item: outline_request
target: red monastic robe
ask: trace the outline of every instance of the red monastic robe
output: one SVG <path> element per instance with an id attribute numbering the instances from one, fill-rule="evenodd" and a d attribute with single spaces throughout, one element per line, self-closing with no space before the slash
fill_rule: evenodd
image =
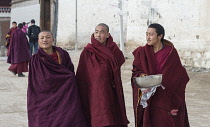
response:
<path id="1" fill-rule="evenodd" d="M 12 36 L 12 35 L 17 28 L 18 27 L 13 28 L 13 26 L 9 31 L 7 35 L 6 36 L 7 44 L 6 45 L 6 49 L 7 47 L 9 51 L 9 46 Z"/>
<path id="2" fill-rule="evenodd" d="M 28 62 L 30 59 L 30 55 L 29 50 L 30 52 L 29 45 L 29 44 L 26 36 L 23 31 L 19 28 L 17 28 L 13 33 L 11 38 L 9 47 L 7 63 L 13 64 L 9 67 L 9 69 L 7 70 L 14 71 L 12 72 L 17 73 L 28 72 Z"/>
<path id="3" fill-rule="evenodd" d="M 133 95 L 133 99 L 136 127 L 189 127 L 189 125 L 186 107 L 185 100 L 185 91 L 186 85 L 189 80 L 188 74 L 185 69 L 182 65 L 180 59 L 176 50 L 171 42 L 164 40 L 164 45 L 163 49 L 156 53 L 154 53 L 153 47 L 148 45 L 143 46 L 136 49 L 133 53 L 135 58 L 133 64 L 132 77 L 137 77 L 143 74 L 152 75 L 161 73 L 163 75 L 163 79 L 161 84 L 166 88 L 158 87 L 156 92 L 148 101 L 148 105 L 145 109 L 139 104 L 140 94 L 139 87 L 138 89 L 132 80 Z M 178 116 L 172 116 L 169 112 L 173 109 L 178 109 Z"/>
<path id="4" fill-rule="evenodd" d="M 54 51 L 55 51 L 52 55 L 48 55 L 44 50 L 40 48 L 37 53 L 32 56 L 29 65 L 28 89 L 27 94 L 27 100 L 28 122 L 28 126 L 31 127 L 87 127 L 86 123 L 81 107 L 81 103 L 80 103 L 74 70 L 74 66 L 68 53 L 68 52 L 58 47 L 53 46 Z"/>
<path id="5" fill-rule="evenodd" d="M 76 75 L 77 80 L 79 89 L 79 93 L 81 98 L 83 110 L 88 121 L 90 127 L 98 127 L 111 126 L 126 127 L 129 122 L 127 119 L 126 114 L 124 98 L 123 89 L 121 79 L 120 67 L 125 61 L 124 57 L 122 53 L 119 49 L 116 44 L 113 40 L 111 36 L 107 39 L 106 45 L 104 45 L 99 42 L 92 36 L 91 40 L 92 44 L 88 44 L 84 49 L 81 54 L 79 63 Z"/>

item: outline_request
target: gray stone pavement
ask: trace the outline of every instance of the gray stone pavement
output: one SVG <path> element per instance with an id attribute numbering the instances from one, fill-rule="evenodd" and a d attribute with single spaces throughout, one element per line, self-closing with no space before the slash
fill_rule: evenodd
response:
<path id="1" fill-rule="evenodd" d="M 0 115 L 0 127 L 27 127 L 27 120 L 26 103 L 27 81 L 27 77 L 28 73 L 25 73 L 26 77 L 20 77 L 15 76 L 7 70 L 9 66 L 6 62 L 6 57 L 0 57 Z M 186 68 L 191 79 L 187 86 L 186 95 L 186 100 L 191 127 L 210 127 L 210 91 L 209 93 L 210 87 L 210 72 L 192 72 L 190 68 Z M 133 58 L 130 52 L 125 54 L 128 58 L 125 63 L 122 67 L 122 79 L 123 83 L 127 114 L 128 118 L 130 122 L 129 127 L 134 127 L 134 119 L 132 105 L 132 92 L 130 82 L 131 73 Z M 75 66 L 75 70 L 76 70 L 80 55 L 80 51 L 71 51 L 69 53 Z"/>

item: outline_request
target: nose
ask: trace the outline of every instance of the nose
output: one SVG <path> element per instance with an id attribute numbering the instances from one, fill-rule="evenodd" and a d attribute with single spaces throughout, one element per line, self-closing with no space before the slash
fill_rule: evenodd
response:
<path id="1" fill-rule="evenodd" d="M 46 41 L 47 39 L 47 37 L 43 37 L 45 38 L 42 40 Z"/>
<path id="2" fill-rule="evenodd" d="M 150 36 L 148 35 L 146 35 L 146 39 L 149 40 L 150 38 Z"/>

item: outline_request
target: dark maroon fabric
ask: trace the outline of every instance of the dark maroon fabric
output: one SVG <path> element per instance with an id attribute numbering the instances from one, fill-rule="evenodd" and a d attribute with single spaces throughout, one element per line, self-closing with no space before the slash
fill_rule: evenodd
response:
<path id="1" fill-rule="evenodd" d="M 105 127 L 127 127 L 129 125 L 117 125 L 115 126 L 102 126 Z"/>
<path id="2" fill-rule="evenodd" d="M 7 62 L 11 64 L 15 64 L 26 61 L 29 61 L 30 57 L 30 52 L 29 54 L 30 49 L 29 48 L 29 44 L 25 34 L 24 33 L 20 28 L 17 28 L 12 35 L 12 36 L 9 47 L 8 57 Z"/>
<path id="3" fill-rule="evenodd" d="M 7 35 L 10 35 L 10 37 L 6 37 L 7 43 L 6 48 L 10 49 L 9 48 L 10 42 L 13 34 L 14 32 L 17 28 L 18 27 L 14 28 L 12 27 L 8 33 Z"/>
<path id="4" fill-rule="evenodd" d="M 164 65 L 158 64 L 163 66 L 159 69 L 163 75 L 162 85 L 166 88 L 162 90 L 162 87 L 158 87 L 156 93 L 149 99 L 147 108 L 143 109 L 141 105 L 138 104 L 139 96 L 139 90 L 133 82 L 132 83 L 133 92 L 134 110 L 136 123 L 136 127 L 189 127 L 189 125 L 186 107 L 185 100 L 185 91 L 186 85 L 189 80 L 188 74 L 185 69 L 182 65 L 180 59 L 176 50 L 171 42 L 164 40 L 164 44 L 166 48 L 161 50 L 166 50 L 168 49 L 166 45 L 171 46 L 171 50 L 168 54 L 168 56 L 161 56 L 166 58 L 166 62 L 165 60 Z M 137 48 L 133 53 L 135 58 L 133 64 L 132 77 L 137 77 L 141 75 L 141 74 L 145 74 L 150 75 L 157 74 L 156 59 L 154 51 L 152 46 L 147 45 Z M 178 116 L 171 116 L 169 112 L 173 109 L 178 109 Z"/>
<path id="5" fill-rule="evenodd" d="M 32 56 L 29 66 L 29 71 L 27 99 L 28 119 L 28 126 L 31 127 L 86 127 L 86 122 L 83 115 L 79 98 L 77 85 L 76 84 L 76 80 L 74 72 L 74 67 L 72 63 L 69 55 L 66 51 L 62 49 L 57 47 L 53 47 L 59 54 L 61 60 L 61 64 L 56 62 L 40 48 L 38 51 L 39 52 Z"/>
<path id="6" fill-rule="evenodd" d="M 28 72 L 28 61 L 24 61 L 26 62 L 22 62 L 15 64 L 11 64 L 11 65 L 8 70 L 19 74 L 23 72 Z"/>
<path id="7" fill-rule="evenodd" d="M 58 63 L 58 57 L 57 52 L 52 52 L 54 53 L 49 56 L 54 60 L 54 61 Z"/>
<path id="8" fill-rule="evenodd" d="M 13 26 L 8 33 L 8 35 L 12 35 L 15 30 L 19 28 L 17 27 L 13 28 Z"/>
<path id="9" fill-rule="evenodd" d="M 113 40 L 111 36 L 107 39 L 106 46 L 97 41 L 92 34 L 91 40 L 92 44 L 88 44 L 84 49 L 81 54 L 76 76 L 78 84 L 80 97 L 81 97 L 83 110 L 88 121 L 89 127 L 117 126 L 126 127 L 129 122 L 127 119 L 126 114 L 124 98 L 123 89 L 121 80 L 121 76 L 120 67 L 125 61 L 124 57 L 122 53 L 119 49 L 116 44 Z"/>
<path id="10" fill-rule="evenodd" d="M 156 67 L 156 74 L 161 74 L 162 72 L 162 68 L 164 65 L 170 52 L 172 48 L 171 46 L 164 45 L 163 49 L 159 51 L 156 53 L 155 53 Z"/>

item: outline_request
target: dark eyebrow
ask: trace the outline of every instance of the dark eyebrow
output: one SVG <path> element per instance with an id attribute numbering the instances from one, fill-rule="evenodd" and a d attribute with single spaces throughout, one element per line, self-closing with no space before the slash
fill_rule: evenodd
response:
<path id="1" fill-rule="evenodd" d="M 105 32 L 105 30 L 100 30 L 102 31 L 96 30 L 94 31 L 97 32 Z"/>

